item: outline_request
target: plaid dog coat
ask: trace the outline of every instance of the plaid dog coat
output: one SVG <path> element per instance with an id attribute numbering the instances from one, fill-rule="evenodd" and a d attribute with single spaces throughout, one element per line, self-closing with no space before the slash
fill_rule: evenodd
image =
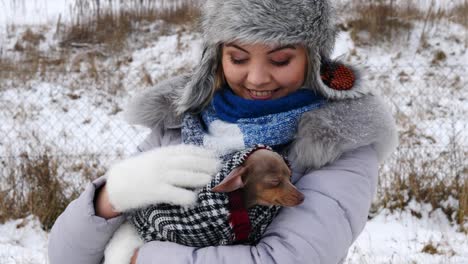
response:
<path id="1" fill-rule="evenodd" d="M 240 242 L 252 244 L 258 242 L 265 230 L 279 210 L 280 206 L 261 206 L 257 205 L 244 212 L 248 213 L 248 220 L 239 222 L 239 212 L 242 219 L 242 210 L 239 211 L 239 199 L 231 194 L 210 192 L 217 185 L 235 168 L 243 163 L 251 153 L 258 149 L 265 148 L 271 149 L 262 145 L 258 145 L 252 148 L 237 152 L 228 160 L 224 164 L 221 170 L 208 185 L 199 192 L 197 205 L 187 208 L 166 204 L 160 204 L 136 211 L 130 215 L 129 220 L 133 223 L 141 237 L 147 242 L 155 240 L 176 242 L 187 246 L 200 247 L 235 244 Z M 251 233 L 245 234 L 246 228 Z M 237 214 L 237 220 L 232 218 Z"/>

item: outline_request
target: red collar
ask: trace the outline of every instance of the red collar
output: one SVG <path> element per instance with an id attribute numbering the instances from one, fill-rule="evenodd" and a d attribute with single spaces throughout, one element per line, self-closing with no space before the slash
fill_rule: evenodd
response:
<path id="1" fill-rule="evenodd" d="M 229 209 L 230 213 L 229 218 L 229 222 L 234 232 L 235 236 L 235 242 L 243 242 L 247 241 L 252 229 L 249 217 L 247 208 L 244 206 L 242 194 L 242 190 L 239 189 L 232 192 L 228 193 L 229 201 Z"/>

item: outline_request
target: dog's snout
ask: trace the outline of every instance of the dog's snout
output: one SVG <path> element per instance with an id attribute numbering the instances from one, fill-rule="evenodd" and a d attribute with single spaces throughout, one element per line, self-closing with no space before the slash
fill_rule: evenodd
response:
<path id="1" fill-rule="evenodd" d="M 301 193 L 300 192 L 300 197 L 298 198 L 299 204 L 303 202 L 305 200 L 305 196 Z"/>
<path id="2" fill-rule="evenodd" d="M 295 200 L 294 198 L 295 202 L 296 200 L 295 205 L 298 205 L 302 203 L 305 199 L 305 197 L 301 192 L 297 191 L 294 196 L 295 196 Z"/>
<path id="3" fill-rule="evenodd" d="M 285 206 L 296 206 L 300 204 L 305 200 L 305 196 L 300 192 L 296 190 L 297 191 L 295 191 L 284 196 L 280 199 L 279 198 L 280 204 L 280 205 Z"/>

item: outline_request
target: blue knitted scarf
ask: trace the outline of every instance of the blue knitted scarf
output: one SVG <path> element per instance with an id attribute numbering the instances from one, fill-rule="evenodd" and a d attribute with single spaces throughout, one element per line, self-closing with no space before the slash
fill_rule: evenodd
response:
<path id="1" fill-rule="evenodd" d="M 210 105 L 201 113 L 201 117 L 193 115 L 186 115 L 183 122 L 182 135 L 184 143 L 204 146 L 218 151 L 222 155 L 247 148 L 257 144 L 269 145 L 274 148 L 291 142 L 296 134 L 298 122 L 303 113 L 320 107 L 327 102 L 324 98 L 307 89 L 300 89 L 282 98 L 270 100 L 253 100 L 245 99 L 234 94 L 230 88 L 226 87 L 216 93 Z"/>

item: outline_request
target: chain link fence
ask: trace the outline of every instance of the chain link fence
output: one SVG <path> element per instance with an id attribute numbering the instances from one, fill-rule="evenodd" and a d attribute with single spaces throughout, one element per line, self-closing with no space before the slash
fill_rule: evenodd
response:
<path id="1" fill-rule="evenodd" d="M 132 153 L 148 131 L 144 129 L 127 125 L 121 115 L 126 101 L 134 94 L 154 84 L 146 72 L 129 77 L 121 71 L 105 71 L 59 71 L 33 74 L 33 79 L 16 78 L 18 72 L 1 72 L 3 78 L 0 82 L 0 136 L 2 140 L 0 147 L 0 156 L 2 160 L 20 157 L 26 153 L 31 156 L 45 154 L 58 157 L 67 157 L 70 163 L 85 156 L 98 158 L 105 164 Z M 419 152 L 441 153 L 453 150 L 454 144 L 465 153 L 468 149 L 467 120 L 468 107 L 466 102 L 468 94 L 467 87 L 467 65 L 460 65 L 433 67 L 408 65 L 396 68 L 380 67 L 370 67 L 363 69 L 363 84 L 380 93 L 390 105 L 398 124 L 400 139 L 400 150 L 409 149 Z"/>
<path id="2" fill-rule="evenodd" d="M 146 128 L 130 126 L 123 119 L 121 113 L 130 97 L 157 83 L 146 71 L 131 75 L 119 70 L 97 71 L 88 69 L 75 71 L 55 71 L 23 73 L 4 71 L 0 73 L 0 145 L 1 175 L 2 179 L 0 196 L 4 195 L 23 178 L 33 171 L 36 178 L 42 173 L 51 174 L 67 183 L 66 192 L 77 194 L 86 182 L 103 174 L 111 162 L 131 155 L 150 130 Z M 388 203 L 383 206 L 395 206 L 395 202 L 403 205 L 411 199 L 411 190 L 403 199 L 401 193 L 412 183 L 407 180 L 415 177 L 424 184 L 455 179 L 459 203 L 468 202 L 461 192 L 466 186 L 468 142 L 468 106 L 467 102 L 468 92 L 467 65 L 437 66 L 424 66 L 407 65 L 398 67 L 372 66 L 363 68 L 363 84 L 381 94 L 390 106 L 397 122 L 400 141 L 398 151 L 381 168 L 378 198 Z M 452 183 L 444 183 L 446 189 Z M 166 77 L 174 74 L 159 74 Z"/>

